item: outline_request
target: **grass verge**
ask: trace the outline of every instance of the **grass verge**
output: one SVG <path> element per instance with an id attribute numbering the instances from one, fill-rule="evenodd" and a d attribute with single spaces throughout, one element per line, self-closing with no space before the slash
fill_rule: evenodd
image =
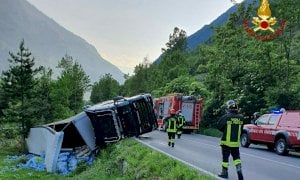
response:
<path id="1" fill-rule="evenodd" d="M 160 180 L 167 179 L 165 180 L 182 179 L 188 179 L 192 180 L 197 179 L 214 179 L 211 177 L 202 175 L 197 171 L 188 167 L 184 164 L 180 162 L 174 160 L 167 156 L 155 151 L 148 147 L 147 147 L 133 139 L 126 139 L 115 144 L 111 144 L 104 150 L 100 153 L 96 161 L 92 167 L 89 167 L 83 172 L 74 177 L 76 179 L 93 179 L 95 176 L 98 179 L 143 179 Z"/>
<path id="2" fill-rule="evenodd" d="M 198 171 L 191 168 L 180 162 L 174 160 L 167 156 L 153 150 L 147 147 L 133 139 L 126 139 L 116 143 L 109 145 L 98 154 L 95 161 L 92 166 L 87 166 L 84 164 L 79 164 L 79 165 L 75 172 L 67 176 L 61 176 L 44 172 L 39 172 L 28 169 L 18 169 L 14 167 L 19 161 L 9 163 L 5 161 L 7 155 L 11 155 L 14 153 L 4 151 L 1 148 L 0 159 L 0 179 L 79 179 L 112 179 L 123 180 L 140 179 L 163 180 L 175 179 L 182 180 L 188 179 L 192 180 L 203 179 L 213 179 L 212 177 L 201 175 Z"/>
<path id="3" fill-rule="evenodd" d="M 15 179 L 29 180 L 36 179 L 47 179 L 51 180 L 54 179 L 56 180 L 63 179 L 63 177 L 53 174 L 45 172 L 40 172 L 29 169 L 20 169 L 15 166 L 20 163 L 25 163 L 24 158 L 21 158 L 17 160 L 13 161 L 6 161 L 9 156 L 19 155 L 21 154 L 23 149 L 22 144 L 20 139 L 2 139 L 0 143 L 0 179 L 6 180 Z"/>

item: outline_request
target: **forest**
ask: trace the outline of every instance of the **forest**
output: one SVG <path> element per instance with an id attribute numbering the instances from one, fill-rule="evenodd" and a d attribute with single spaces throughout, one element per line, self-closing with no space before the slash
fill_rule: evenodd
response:
<path id="1" fill-rule="evenodd" d="M 36 66 L 32 55 L 24 40 L 21 42 L 17 52 L 9 52 L 10 69 L 1 73 L 0 88 L 0 124 L 1 132 L 0 137 L 9 137 L 19 135 L 25 137 L 30 127 L 55 121 L 65 119 L 82 111 L 83 106 L 107 100 L 117 96 L 131 96 L 142 93 L 151 93 L 154 98 L 172 93 L 181 93 L 185 95 L 192 95 L 204 98 L 204 111 L 201 126 L 207 128 L 214 128 L 218 119 L 224 112 L 224 105 L 227 100 L 232 99 L 238 102 L 240 111 L 249 121 L 254 112 L 266 113 L 275 108 L 284 108 L 288 110 L 300 110 L 300 0 L 277 0 L 269 2 L 272 9 L 272 17 L 276 17 L 277 22 L 272 28 L 280 29 L 280 20 L 285 20 L 285 25 L 281 34 L 271 39 L 264 40 L 255 38 L 245 31 L 245 19 L 251 24 L 252 18 L 257 16 L 257 8 L 254 3 L 247 5 L 241 3 L 235 13 L 231 14 L 224 26 L 214 27 L 214 35 L 205 43 L 192 50 L 187 48 L 187 35 L 185 31 L 177 27 L 171 33 L 159 59 L 152 63 L 146 56 L 140 64 L 135 67 L 133 75 L 125 75 L 125 84 L 120 84 L 109 74 L 100 76 L 98 82 L 92 83 L 81 66 L 71 55 L 64 55 L 56 67 L 60 69 L 60 74 L 54 75 L 51 69 Z M 91 91 L 90 100 L 86 102 L 83 98 L 86 91 Z M 257 31 L 258 36 L 267 36 L 271 31 Z M 12 126 L 18 129 L 12 131 Z"/>
<path id="2" fill-rule="evenodd" d="M 215 127 L 217 120 L 224 112 L 224 105 L 227 100 L 232 99 L 238 102 L 241 113 L 245 116 L 249 123 L 254 112 L 266 113 L 273 109 L 280 108 L 284 108 L 287 110 L 300 110 L 300 65 L 300 2 L 295 0 L 279 0 L 277 1 L 269 1 L 272 8 L 272 17 L 277 17 L 277 22 L 274 26 L 274 29 L 280 30 L 283 21 L 285 21 L 284 29 L 279 36 L 269 39 L 264 40 L 249 35 L 246 31 L 244 20 L 248 20 L 250 25 L 252 18 L 258 16 L 256 3 L 245 5 L 244 3 L 240 4 L 237 11 L 231 15 L 225 25 L 220 27 L 214 27 L 215 33 L 207 43 L 199 45 L 195 50 L 188 50 L 186 41 L 187 37 L 186 32 L 176 27 L 170 36 L 165 48 L 162 49 L 162 57 L 151 65 L 145 57 L 144 62 L 135 67 L 135 75 L 127 78 L 123 88 L 125 94 L 130 95 L 143 92 L 150 92 L 155 96 L 162 96 L 172 92 L 182 93 L 186 95 L 195 95 L 204 99 L 204 114 L 202 127 Z M 258 37 L 267 37 L 270 33 L 275 34 L 270 31 L 256 31 Z"/>

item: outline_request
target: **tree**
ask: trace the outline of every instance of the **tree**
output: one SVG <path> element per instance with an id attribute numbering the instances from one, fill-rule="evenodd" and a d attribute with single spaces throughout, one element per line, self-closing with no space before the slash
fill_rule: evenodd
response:
<path id="1" fill-rule="evenodd" d="M 2 81 L 3 81 L 2 85 L 3 91 L 3 97 L 6 97 L 6 107 L 3 111 L 5 120 L 11 122 L 16 122 L 21 124 L 21 132 L 24 141 L 28 131 L 31 126 L 34 115 L 30 106 L 32 100 L 35 95 L 33 91 L 34 87 L 36 83 L 34 77 L 40 69 L 34 69 L 34 58 L 31 57 L 31 52 L 25 46 L 24 40 L 22 40 L 19 46 L 19 50 L 16 54 L 9 52 L 10 57 L 9 62 L 10 62 L 10 66 L 9 70 L 3 72 Z"/>
<path id="2" fill-rule="evenodd" d="M 162 48 L 163 54 L 158 62 L 150 64 L 147 56 L 142 63 L 136 66 L 134 71 L 134 75 L 126 78 L 122 91 L 126 95 L 135 95 L 135 94 L 148 92 L 150 93 L 162 87 L 166 86 L 166 82 L 167 83 L 181 76 L 188 75 L 188 65 L 186 61 L 186 57 L 187 53 L 186 51 L 187 47 L 187 36 L 185 31 L 175 27 L 172 34 L 169 35 L 169 40 L 166 44 L 166 48 Z"/>
<path id="3" fill-rule="evenodd" d="M 66 118 L 72 115 L 81 111 L 83 106 L 83 100 L 84 92 L 89 89 L 90 84 L 90 80 L 88 74 L 87 76 L 82 67 L 78 62 L 74 61 L 72 57 L 68 55 L 65 55 L 58 64 L 58 68 L 61 68 L 62 70 L 61 74 L 56 81 L 51 84 L 51 91 L 50 98 L 52 99 L 52 103 L 54 119 Z"/>
<path id="4" fill-rule="evenodd" d="M 91 94 L 90 98 L 91 102 L 96 103 L 111 99 L 119 95 L 120 90 L 120 86 L 117 80 L 113 79 L 111 74 L 106 74 L 102 76 L 101 77 L 98 82 L 97 82 L 93 85 Z"/>
<path id="5" fill-rule="evenodd" d="M 161 96 L 174 91 L 191 94 L 190 91 L 194 91 L 193 95 L 201 95 L 209 92 L 208 98 L 204 98 L 204 121 L 203 125 L 209 127 L 214 127 L 218 118 L 224 113 L 224 103 L 229 99 L 235 99 L 239 104 L 240 110 L 246 117 L 250 117 L 254 112 L 259 111 L 263 112 L 271 107 L 283 107 L 287 109 L 299 109 L 300 105 L 299 101 L 300 97 L 300 58 L 299 54 L 300 24 L 299 1 L 295 0 L 280 0 L 276 1 L 270 1 L 272 8 L 272 16 L 276 16 L 278 22 L 273 29 L 279 29 L 281 19 L 287 20 L 284 32 L 280 36 L 268 41 L 260 41 L 245 33 L 244 20 L 247 19 L 251 21 L 252 17 L 257 15 L 257 6 L 254 1 L 252 4 L 241 3 L 238 7 L 237 11 L 231 14 L 224 26 L 214 27 L 214 34 L 206 44 L 203 44 L 191 52 L 186 52 L 185 33 L 177 28 L 175 28 L 173 33 L 169 35 L 169 40 L 166 44 L 166 48 L 162 49 L 163 54 L 157 62 L 152 64 L 147 68 L 141 65 L 137 66 L 135 70 L 136 74 L 126 79 L 124 86 L 128 94 L 142 91 L 146 89 L 153 94 L 157 96 Z M 256 35 L 269 35 L 269 31 L 258 31 Z M 142 80 L 147 73 L 147 82 Z"/>
<path id="6" fill-rule="evenodd" d="M 3 79 L 0 79 L 0 123 L 1 125 L 1 121 L 3 118 L 3 114 L 2 110 L 6 108 L 7 108 L 8 104 L 8 102 L 7 98 L 4 93 L 3 83 L 5 83 L 1 80 Z"/>
<path id="7" fill-rule="evenodd" d="M 162 47 L 162 52 L 164 53 L 169 51 L 173 51 L 177 50 L 184 51 L 187 49 L 187 36 L 185 31 L 180 29 L 177 27 L 175 27 L 172 34 L 169 35 L 169 40 L 166 44 L 167 49 L 163 48 Z"/>
<path id="8" fill-rule="evenodd" d="M 151 84 L 150 79 L 152 75 L 152 72 L 150 68 L 151 65 L 148 59 L 148 57 L 145 57 L 142 63 L 141 63 L 134 68 L 134 75 L 130 77 L 129 76 L 124 84 L 124 90 L 122 90 L 122 93 L 129 96 L 135 95 L 141 93 L 146 93 L 150 92 L 151 88 Z"/>
<path id="9" fill-rule="evenodd" d="M 299 73 L 299 66 L 295 60 L 290 57 L 291 47 L 291 42 L 295 36 L 297 21 L 290 22 L 294 28 L 291 34 L 290 27 L 281 37 L 267 41 L 261 41 L 249 36 L 244 32 L 242 20 L 251 18 L 252 14 L 256 14 L 257 9 L 253 9 L 252 6 L 245 6 L 241 4 L 236 12 L 232 14 L 224 26 L 215 28 L 215 34 L 212 39 L 212 43 L 209 45 L 213 51 L 213 56 L 207 56 L 210 54 L 209 49 L 205 48 L 200 49 L 202 54 L 198 56 L 206 57 L 208 60 L 204 67 L 199 66 L 203 72 L 207 72 L 205 83 L 213 94 L 214 101 L 210 101 L 208 105 L 204 116 L 212 120 L 218 118 L 220 107 L 227 99 L 234 99 L 238 101 L 241 112 L 247 117 L 251 116 L 255 111 L 266 110 L 270 107 L 279 106 L 289 109 L 295 109 L 298 105 L 297 98 L 298 81 L 296 80 Z M 294 12 L 295 5 L 290 5 L 297 1 L 288 0 L 290 1 L 275 1 L 281 5 L 272 9 L 276 17 L 283 17 L 285 16 L 277 12 L 286 12 L 285 17 L 292 17 L 286 19 L 295 19 L 298 14 Z M 270 32 L 256 32 L 264 35 Z"/>
<path id="10" fill-rule="evenodd" d="M 176 92 L 177 93 L 181 93 L 185 95 L 194 95 L 200 97 L 208 98 L 210 94 L 209 93 L 204 85 L 198 81 L 195 77 L 187 76 L 179 76 L 179 77 L 175 79 L 168 83 L 167 84 L 166 86 L 162 88 L 163 90 L 163 94 L 160 95 L 163 95 L 168 94 Z"/>
<path id="11" fill-rule="evenodd" d="M 36 95 L 33 100 L 32 106 L 35 112 L 37 120 L 42 124 L 46 124 L 51 122 L 53 119 L 53 113 L 51 103 L 52 100 L 50 96 L 51 92 L 51 88 L 52 78 L 51 80 L 52 74 L 52 70 L 50 69 L 46 70 L 43 66 L 39 75 L 39 78 L 36 79 L 37 83 L 35 88 L 34 90 Z"/>
<path id="12" fill-rule="evenodd" d="M 158 83 L 155 83 L 160 86 L 164 86 L 169 82 L 178 77 L 182 75 L 187 75 L 188 73 L 188 65 L 186 61 L 187 49 L 187 36 L 185 31 L 180 29 L 176 26 L 173 31 L 173 34 L 170 34 L 169 39 L 169 40 L 166 44 L 167 49 L 163 48 L 162 47 L 163 56 L 162 54 L 161 60 L 158 65 L 157 68 L 157 72 L 153 77 L 152 81 L 158 81 Z"/>

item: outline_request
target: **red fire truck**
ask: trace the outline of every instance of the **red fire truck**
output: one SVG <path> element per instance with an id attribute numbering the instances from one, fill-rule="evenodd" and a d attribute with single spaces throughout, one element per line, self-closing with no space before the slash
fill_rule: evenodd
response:
<path id="1" fill-rule="evenodd" d="M 202 102 L 203 102 L 202 98 L 198 99 L 194 96 L 185 96 L 175 93 L 177 94 L 172 94 L 167 96 L 161 97 L 154 99 L 154 106 L 158 124 L 158 129 L 163 130 L 165 129 L 164 122 L 163 124 L 163 119 L 170 115 L 170 111 L 171 109 L 175 109 L 176 111 L 181 110 L 182 115 L 185 117 L 186 123 L 183 129 L 193 131 L 191 130 L 195 130 L 199 129 L 199 125 L 201 121 L 202 113 Z"/>

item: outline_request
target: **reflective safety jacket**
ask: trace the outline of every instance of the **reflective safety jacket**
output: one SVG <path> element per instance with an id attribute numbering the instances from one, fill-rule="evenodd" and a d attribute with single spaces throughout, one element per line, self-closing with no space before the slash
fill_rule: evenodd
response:
<path id="1" fill-rule="evenodd" d="M 172 115 L 168 117 L 164 120 L 167 122 L 167 127 L 166 131 L 169 132 L 174 132 L 174 134 L 177 130 L 177 124 L 178 126 L 177 118 L 176 116 L 172 116 Z"/>
<path id="2" fill-rule="evenodd" d="M 240 143 L 240 139 L 241 133 L 243 127 L 243 123 L 244 119 L 242 115 L 234 112 L 229 112 L 229 113 L 222 116 L 218 122 L 218 129 L 223 132 L 223 134 L 221 140 L 221 145 L 225 145 L 229 147 L 239 147 Z"/>
<path id="3" fill-rule="evenodd" d="M 177 117 L 178 121 L 178 128 L 179 128 L 183 127 L 185 123 L 185 119 L 184 116 L 180 115 Z"/>

